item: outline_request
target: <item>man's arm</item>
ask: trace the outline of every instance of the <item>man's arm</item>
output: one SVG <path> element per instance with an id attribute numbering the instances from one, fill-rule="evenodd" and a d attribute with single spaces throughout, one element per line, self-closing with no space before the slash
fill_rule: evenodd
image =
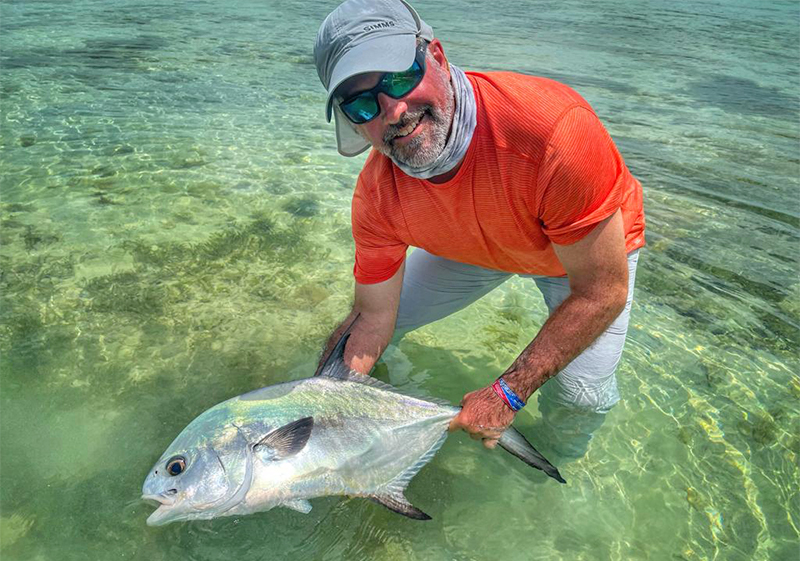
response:
<path id="1" fill-rule="evenodd" d="M 628 274 L 623 225 L 621 213 L 618 209 L 612 216 L 599 223 L 586 237 L 569 246 L 554 245 L 555 251 L 569 278 L 570 294 L 547 320 L 535 338 L 518 357 L 503 375 L 510 388 L 525 401 L 543 384 L 562 369 L 604 332 L 625 307 L 628 289 Z M 489 386 L 466 395 L 462 401 L 463 410 L 451 423 L 451 430 L 463 428 L 474 438 L 483 440 L 486 447 L 493 448 L 502 433 L 513 421 L 514 414 Z"/>
<path id="2" fill-rule="evenodd" d="M 333 333 L 327 343 L 319 363 L 318 372 L 347 326 L 352 323 L 356 316 L 361 316 L 354 325 L 345 349 L 345 362 L 351 369 L 363 374 L 368 374 L 392 338 L 398 310 L 405 263 L 403 263 L 396 273 L 389 279 L 383 282 L 374 284 L 361 284 L 356 281 L 354 306 L 351 313 Z"/>

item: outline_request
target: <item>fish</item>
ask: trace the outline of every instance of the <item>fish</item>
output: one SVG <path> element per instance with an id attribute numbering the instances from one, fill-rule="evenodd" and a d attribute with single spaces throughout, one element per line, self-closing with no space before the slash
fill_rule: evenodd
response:
<path id="1" fill-rule="evenodd" d="M 173 441 L 145 477 L 141 498 L 158 506 L 145 521 L 151 527 L 178 521 L 202 520 L 267 511 L 280 506 L 307 514 L 313 508 L 309 500 L 325 496 L 361 497 L 372 500 L 397 513 L 418 520 L 429 520 L 430 516 L 410 503 L 404 493 L 412 478 L 432 459 L 447 437 L 449 423 L 461 409 L 445 402 L 407 395 L 378 379 L 349 370 L 344 361 L 344 350 L 353 324 L 344 332 L 316 376 L 261 388 L 219 403 L 194 419 Z M 498 442 L 502 448 L 561 483 L 566 483 L 556 468 L 513 427 L 509 427 Z"/>

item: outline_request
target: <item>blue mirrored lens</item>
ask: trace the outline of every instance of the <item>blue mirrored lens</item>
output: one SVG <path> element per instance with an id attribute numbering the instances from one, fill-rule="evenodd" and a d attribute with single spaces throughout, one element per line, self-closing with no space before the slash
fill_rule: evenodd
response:
<path id="1" fill-rule="evenodd" d="M 376 86 L 369 90 L 361 92 L 339 104 L 341 110 L 354 124 L 363 124 L 375 118 L 380 113 L 380 107 L 377 98 L 378 93 L 383 93 L 395 99 L 400 99 L 409 93 L 421 82 L 425 72 L 424 60 L 427 44 L 422 49 L 418 49 L 417 56 L 409 69 L 401 72 L 388 72 L 383 75 Z"/>
<path id="2" fill-rule="evenodd" d="M 376 97 L 369 92 L 365 92 L 341 104 L 340 107 L 346 116 L 352 121 L 357 124 L 365 123 L 375 117 L 378 112 L 378 103 Z"/>

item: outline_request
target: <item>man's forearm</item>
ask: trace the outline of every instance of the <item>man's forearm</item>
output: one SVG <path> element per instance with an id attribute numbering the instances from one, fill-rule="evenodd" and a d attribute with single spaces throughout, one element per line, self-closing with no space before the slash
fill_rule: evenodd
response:
<path id="1" fill-rule="evenodd" d="M 503 375 L 504 379 L 515 392 L 525 400 L 551 377 L 560 371 L 600 336 L 623 310 L 626 302 L 627 290 L 624 286 L 597 297 L 572 294 L 559 306 L 545 323 L 536 337 L 526 348 Z"/>
<path id="2" fill-rule="evenodd" d="M 365 314 L 354 309 L 329 338 L 321 357 L 317 370 L 318 371 L 329 355 L 341 336 L 348 327 L 353 324 L 350 337 L 345 350 L 345 362 L 351 369 L 363 374 L 368 374 L 391 340 L 394 329 L 394 318 Z"/>

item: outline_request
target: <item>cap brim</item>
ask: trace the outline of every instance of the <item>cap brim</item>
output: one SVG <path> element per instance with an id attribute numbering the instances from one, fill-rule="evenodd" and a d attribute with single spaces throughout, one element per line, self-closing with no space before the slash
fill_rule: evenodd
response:
<path id="1" fill-rule="evenodd" d="M 329 123 L 332 117 L 332 99 L 336 88 L 349 78 L 361 74 L 369 72 L 396 72 L 408 69 L 413 62 L 416 52 L 416 35 L 411 33 L 404 33 L 390 36 L 379 37 L 355 46 L 341 58 L 334 69 L 329 85 L 326 106 L 326 118 Z"/>
<path id="2" fill-rule="evenodd" d="M 347 157 L 352 157 L 362 153 L 370 147 L 370 143 L 355 131 L 347 118 L 341 111 L 338 106 L 334 106 L 333 110 L 335 123 L 337 143 L 337 147 L 340 154 Z"/>

